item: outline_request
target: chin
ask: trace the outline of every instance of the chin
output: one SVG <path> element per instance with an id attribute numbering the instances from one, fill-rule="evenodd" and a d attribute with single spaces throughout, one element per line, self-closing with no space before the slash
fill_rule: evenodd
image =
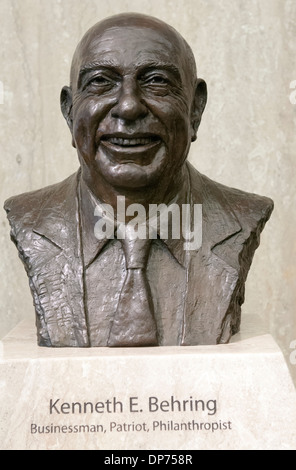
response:
<path id="1" fill-rule="evenodd" d="M 132 190 L 143 189 L 147 187 L 156 185 L 162 177 L 163 172 L 161 168 L 150 167 L 154 165 L 145 166 L 141 166 L 137 164 L 133 163 L 124 163 L 113 166 L 106 171 L 106 167 L 104 172 L 100 167 L 100 173 L 108 183 L 112 186 L 116 188 L 120 188 Z"/>
<path id="2" fill-rule="evenodd" d="M 96 156 L 96 170 L 112 187 L 132 190 L 143 189 L 143 188 L 156 185 L 163 177 L 167 162 L 165 152 L 160 151 L 150 163 L 146 164 L 141 164 L 137 162 L 133 161 L 118 162 L 111 159 L 104 153 L 98 152 Z"/>

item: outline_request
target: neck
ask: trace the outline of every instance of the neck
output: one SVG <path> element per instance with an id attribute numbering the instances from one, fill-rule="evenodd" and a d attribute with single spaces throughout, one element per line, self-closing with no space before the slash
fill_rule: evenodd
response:
<path id="1" fill-rule="evenodd" d="M 184 163 L 181 169 L 174 175 L 170 179 L 164 178 L 158 181 L 155 185 L 151 185 L 143 188 L 122 188 L 111 186 L 107 181 L 102 178 L 98 178 L 94 179 L 89 173 L 86 175 L 82 168 L 82 178 L 88 187 L 99 201 L 111 205 L 116 215 L 117 211 L 117 196 L 125 196 L 125 206 L 126 208 L 133 204 L 141 204 L 148 212 L 149 205 L 152 204 L 161 204 L 159 203 L 169 204 L 180 191 L 185 181 L 186 166 Z"/>

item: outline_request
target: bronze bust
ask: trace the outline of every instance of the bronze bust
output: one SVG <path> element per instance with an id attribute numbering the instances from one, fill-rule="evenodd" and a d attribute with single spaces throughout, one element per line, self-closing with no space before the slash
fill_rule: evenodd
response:
<path id="1" fill-rule="evenodd" d="M 35 191 L 10 198 L 4 205 L 11 227 L 11 235 L 26 269 L 34 301 L 39 345 L 57 347 L 191 345 L 226 343 L 239 329 L 246 277 L 263 228 L 273 209 L 273 202 L 268 198 L 224 186 L 202 175 L 186 161 L 190 146 L 195 139 L 207 98 L 205 81 L 197 77 L 195 62 L 191 49 L 177 31 L 160 20 L 144 15 L 127 13 L 108 18 L 94 25 L 81 40 L 73 57 L 69 87 L 65 86 L 61 93 L 61 108 L 72 135 L 72 144 L 77 149 L 80 165 L 78 172 L 60 183 Z M 160 227 L 161 207 L 166 209 L 168 230 L 162 233 Z M 151 208 L 157 209 L 152 230 L 147 228 Z M 134 236 L 140 229 L 144 228 L 145 236 Z M 125 218 L 118 212 L 124 202 Z M 201 243 L 190 243 L 199 234 Z M 174 221 L 172 207 L 179 213 Z M 180 236 L 180 226 L 187 228 Z"/>

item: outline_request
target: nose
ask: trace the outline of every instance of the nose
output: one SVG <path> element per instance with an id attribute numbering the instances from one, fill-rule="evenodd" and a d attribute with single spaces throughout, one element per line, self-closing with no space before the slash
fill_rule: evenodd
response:
<path id="1" fill-rule="evenodd" d="M 134 121 L 142 118 L 146 116 L 148 112 L 147 108 L 141 99 L 140 91 L 137 86 L 137 83 L 130 79 L 123 81 L 118 100 L 116 104 L 112 110 L 112 116 L 116 118 L 120 119 L 124 121 Z"/>

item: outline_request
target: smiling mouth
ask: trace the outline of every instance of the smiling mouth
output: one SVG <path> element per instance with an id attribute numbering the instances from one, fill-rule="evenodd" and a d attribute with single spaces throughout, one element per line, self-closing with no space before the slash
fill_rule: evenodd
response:
<path id="1" fill-rule="evenodd" d="M 126 149 L 129 150 L 137 149 L 135 150 L 144 150 L 150 147 L 160 143 L 161 139 L 157 135 L 141 136 L 137 137 L 133 136 L 111 136 L 113 135 L 108 136 L 106 135 L 101 138 L 102 143 L 108 146 L 112 146 L 116 151 L 116 147 L 122 150 Z"/>
<path id="2" fill-rule="evenodd" d="M 133 135 L 120 133 L 116 134 L 109 134 L 102 135 L 99 142 L 99 146 L 101 146 L 104 152 L 113 163 L 126 164 L 132 163 L 142 166 L 148 165 L 152 162 L 163 142 L 160 136 L 153 134 L 144 133 L 142 134 L 138 133 Z"/>

